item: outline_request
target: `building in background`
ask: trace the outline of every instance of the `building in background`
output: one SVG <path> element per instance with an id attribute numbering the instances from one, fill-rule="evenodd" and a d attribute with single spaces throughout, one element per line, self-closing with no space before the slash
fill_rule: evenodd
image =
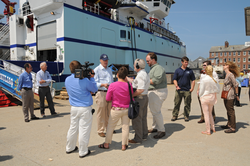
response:
<path id="1" fill-rule="evenodd" d="M 240 70 L 242 70 L 246 71 L 250 70 L 250 42 L 245 42 L 245 45 L 232 45 L 230 46 L 228 41 L 226 41 L 224 46 L 212 46 L 209 52 L 209 58 L 211 61 L 213 66 L 215 66 L 218 68 L 223 69 L 223 64 L 224 64 L 228 61 L 230 61 L 235 62 L 238 66 Z"/>

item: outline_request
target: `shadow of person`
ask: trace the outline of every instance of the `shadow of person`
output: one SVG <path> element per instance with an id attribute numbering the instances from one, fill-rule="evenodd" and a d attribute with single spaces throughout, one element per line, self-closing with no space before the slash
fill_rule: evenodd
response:
<path id="1" fill-rule="evenodd" d="M 6 129 L 6 127 L 0 127 L 0 130 Z"/>
<path id="2" fill-rule="evenodd" d="M 189 118 L 190 122 L 191 120 L 200 119 L 201 116 L 199 115 L 190 115 Z M 185 117 L 181 118 L 184 119 L 184 118 Z"/>
<path id="3" fill-rule="evenodd" d="M 67 113 L 59 113 L 55 115 L 47 115 L 43 118 L 38 119 L 40 120 L 50 119 L 62 117 L 66 115 L 67 115 L 71 114 L 69 112 Z"/>
<path id="4" fill-rule="evenodd" d="M 229 121 L 223 117 L 215 117 L 215 124 L 217 124 L 218 122 Z"/>
<path id="5" fill-rule="evenodd" d="M 247 123 L 241 122 L 237 122 L 236 125 L 236 133 L 240 128 L 244 128 L 242 129 L 246 128 L 248 127 L 245 127 L 250 125 Z"/>
<path id="6" fill-rule="evenodd" d="M 7 155 L 3 156 L 0 156 L 0 162 L 12 159 L 14 157 L 11 155 Z"/>

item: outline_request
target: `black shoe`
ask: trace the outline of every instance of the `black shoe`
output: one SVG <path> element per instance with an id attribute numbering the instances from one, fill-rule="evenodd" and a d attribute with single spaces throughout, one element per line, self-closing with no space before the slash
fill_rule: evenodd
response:
<path id="1" fill-rule="evenodd" d="M 230 127 L 229 128 L 226 124 L 226 126 L 219 126 L 223 129 L 229 129 Z"/>
<path id="2" fill-rule="evenodd" d="M 79 156 L 79 158 L 83 158 L 89 155 L 91 152 L 89 149 L 87 154 L 83 156 Z"/>
<path id="3" fill-rule="evenodd" d="M 184 117 L 185 122 L 189 122 L 189 118 L 188 117 Z"/>
<path id="4" fill-rule="evenodd" d="M 31 120 L 37 120 L 41 118 L 36 117 L 32 117 Z"/>
<path id="5" fill-rule="evenodd" d="M 76 145 L 75 149 L 69 152 L 66 151 L 67 154 L 69 154 L 79 149 L 78 148 Z"/>
<path id="6" fill-rule="evenodd" d="M 159 139 L 165 136 L 165 132 L 158 132 L 158 134 L 154 136 L 155 139 Z"/>
<path id="7" fill-rule="evenodd" d="M 227 130 L 223 131 L 226 133 L 235 133 L 235 130 L 229 129 Z"/>
<path id="8" fill-rule="evenodd" d="M 58 113 L 56 112 L 52 113 L 50 114 L 52 115 L 58 115 Z"/>
<path id="9" fill-rule="evenodd" d="M 147 131 L 149 132 L 147 133 L 151 133 L 158 132 L 158 130 L 156 129 L 151 129 Z"/>
<path id="10" fill-rule="evenodd" d="M 25 119 L 25 122 L 30 122 L 30 120 L 29 119 Z"/>

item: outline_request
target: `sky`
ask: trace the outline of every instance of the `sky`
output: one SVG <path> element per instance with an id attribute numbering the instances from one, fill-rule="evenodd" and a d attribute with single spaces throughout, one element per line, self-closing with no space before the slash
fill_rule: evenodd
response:
<path id="1" fill-rule="evenodd" d="M 172 5 L 169 14 L 165 19 L 165 22 L 170 24 L 170 25 L 176 33 L 176 34 L 186 45 L 186 49 L 187 55 L 192 61 L 196 59 L 200 56 L 205 58 L 209 58 L 209 51 L 212 46 L 224 46 L 225 41 L 229 41 L 229 45 L 244 45 L 246 41 L 250 41 L 250 36 L 246 36 L 245 25 L 245 19 L 244 8 L 249 7 L 250 5 L 250 0 L 186 0 L 175 0 L 176 3 Z"/>
<path id="2" fill-rule="evenodd" d="M 187 55 L 191 61 L 196 59 L 200 56 L 205 58 L 209 58 L 209 51 L 212 46 L 224 46 L 225 41 L 229 41 L 229 45 L 244 45 L 246 41 L 250 41 L 250 36 L 246 36 L 245 29 L 245 21 L 244 8 L 250 6 L 250 0 L 185 0 L 175 0 L 176 3 L 172 5 L 169 14 L 165 19 L 165 22 L 170 24 L 170 25 L 176 33 L 176 34 L 186 45 L 186 49 Z M 0 14 L 2 14 L 5 6 L 4 2 L 0 2 Z M 20 2 L 15 0 L 10 2 Z M 18 12 L 18 8 L 16 7 L 16 12 Z M 6 22 L 5 18 L 2 22 Z"/>

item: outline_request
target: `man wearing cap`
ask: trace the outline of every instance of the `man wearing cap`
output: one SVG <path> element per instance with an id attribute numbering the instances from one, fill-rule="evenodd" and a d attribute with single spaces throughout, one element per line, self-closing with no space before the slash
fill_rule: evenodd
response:
<path id="1" fill-rule="evenodd" d="M 241 82 L 243 82 L 244 78 L 244 76 L 243 78 L 244 74 L 245 73 L 241 72 L 239 77 L 236 78 L 236 80 L 238 83 L 238 95 L 240 99 L 241 89 Z M 241 105 L 239 99 L 238 101 L 236 97 L 235 100 L 235 106 L 239 107 L 243 106 Z"/>
<path id="2" fill-rule="evenodd" d="M 163 117 L 161 112 L 161 108 L 163 103 L 166 99 L 168 94 L 167 83 L 165 69 L 157 63 L 157 56 L 155 53 L 151 52 L 149 53 L 148 53 L 146 57 L 146 61 L 150 68 L 149 77 L 150 75 L 150 85 L 148 90 L 149 106 L 151 112 L 153 116 L 153 121 L 152 128 L 148 131 L 149 133 L 158 132 L 154 137 L 155 139 L 159 139 L 165 136 L 165 130 Z"/>
<path id="3" fill-rule="evenodd" d="M 142 143 L 143 139 L 146 139 L 148 135 L 147 117 L 147 113 L 148 97 L 147 95 L 149 86 L 150 84 L 150 79 L 148 75 L 145 70 L 145 61 L 142 59 L 136 59 L 134 63 L 134 69 L 137 73 L 137 75 L 135 79 L 134 80 L 128 77 L 127 78 L 128 81 L 132 83 L 133 87 L 137 90 L 133 93 L 133 97 L 135 97 L 135 101 L 139 102 L 140 108 L 138 117 L 132 120 L 132 126 L 135 131 L 135 134 L 134 139 L 130 140 L 129 139 L 129 143 Z"/>
<path id="4" fill-rule="evenodd" d="M 106 101 L 106 97 L 108 86 L 113 82 L 112 71 L 109 67 L 108 69 L 108 57 L 106 54 L 102 54 L 100 57 L 100 65 L 97 66 L 94 70 L 95 74 L 94 78 L 97 84 L 98 90 L 95 97 L 96 103 L 98 105 L 97 114 L 97 131 L 99 136 L 104 137 L 105 137 L 104 130 L 106 129 L 111 108 L 111 101 Z"/>

